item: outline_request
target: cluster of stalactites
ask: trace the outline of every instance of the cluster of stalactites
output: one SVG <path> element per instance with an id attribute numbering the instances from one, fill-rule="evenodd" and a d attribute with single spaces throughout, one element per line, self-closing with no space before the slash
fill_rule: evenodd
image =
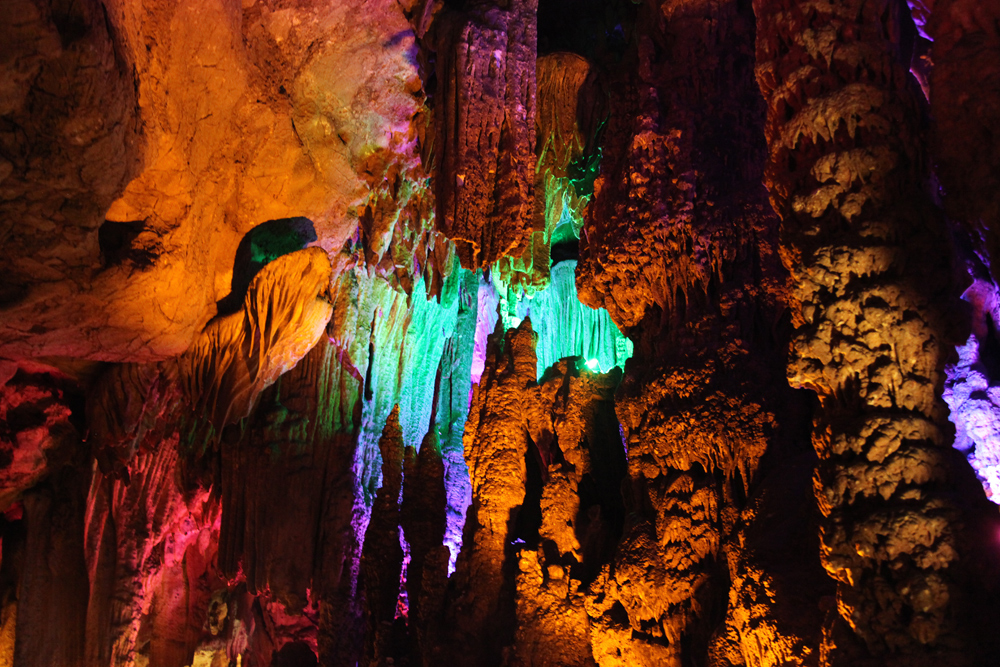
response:
<path id="1" fill-rule="evenodd" d="M 532 225 L 534 199 L 536 52 L 536 20 L 537 0 L 512 0 L 506 8 L 488 1 L 470 3 L 464 10 L 444 10 L 437 18 L 437 89 L 434 109 L 436 168 L 437 227 L 454 242 L 464 268 L 486 268 L 508 254 L 522 252 Z"/>
<path id="2" fill-rule="evenodd" d="M 364 264 L 369 270 L 409 296 L 413 293 L 416 282 L 423 278 L 427 298 L 436 297 L 440 300 L 446 280 L 458 266 L 454 243 L 435 228 L 434 198 L 430 178 L 425 171 L 418 156 L 412 155 L 409 146 L 399 146 L 399 152 L 384 149 L 371 154 L 361 166 L 369 187 L 369 197 L 359 216 L 358 234 Z M 411 122 L 411 134 L 430 131 L 424 125 L 429 114 L 425 112 L 416 115 Z"/>
<path id="3" fill-rule="evenodd" d="M 643 93 L 631 140 L 614 163 L 605 166 L 595 185 L 596 199 L 587 209 L 577 282 L 581 302 L 595 308 L 606 308 L 622 330 L 630 333 L 651 310 L 658 308 L 660 312 L 683 315 L 685 304 L 706 300 L 711 284 L 719 282 L 723 261 L 734 257 L 717 237 L 719 232 L 704 224 L 695 224 L 700 182 L 692 155 L 696 151 L 688 127 L 690 117 L 667 117 L 656 89 L 647 85 L 640 88 Z M 700 214 L 699 222 L 708 216 Z"/>

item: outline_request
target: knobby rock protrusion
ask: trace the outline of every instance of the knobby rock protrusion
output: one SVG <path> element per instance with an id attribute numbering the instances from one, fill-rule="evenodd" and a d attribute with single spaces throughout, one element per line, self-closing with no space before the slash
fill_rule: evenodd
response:
<path id="1" fill-rule="evenodd" d="M 852 0 L 834 5 L 792 0 L 757 0 L 757 78 L 768 107 L 766 181 L 773 205 L 782 218 L 782 257 L 792 275 L 795 334 L 788 371 L 791 385 L 814 390 L 822 401 L 812 441 L 819 457 L 815 489 L 821 512 L 821 556 L 827 572 L 837 581 L 837 604 L 825 627 L 820 662 L 826 665 L 903 665 L 978 664 L 969 597 L 972 569 L 960 564 L 970 553 L 967 530 L 982 506 L 981 490 L 970 488 L 966 466 L 950 447 L 951 433 L 941 395 L 944 362 L 958 336 L 948 238 L 943 221 L 923 191 L 921 115 L 916 87 L 901 56 L 901 4 L 882 0 Z"/>

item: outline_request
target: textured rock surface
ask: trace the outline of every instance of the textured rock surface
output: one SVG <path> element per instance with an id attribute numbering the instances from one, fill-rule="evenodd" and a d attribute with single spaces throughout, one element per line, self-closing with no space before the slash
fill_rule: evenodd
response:
<path id="1" fill-rule="evenodd" d="M 757 490 L 762 455 L 782 442 L 789 453 L 803 446 L 797 403 L 778 368 L 783 358 L 780 316 L 784 303 L 784 278 L 777 257 L 777 220 L 767 207 L 761 177 L 763 111 L 752 76 L 753 16 L 733 3 L 662 3 L 641 9 L 636 21 L 638 65 L 632 89 L 614 89 L 601 173 L 583 232 L 577 281 L 582 301 L 605 307 L 636 344 L 615 404 L 627 443 L 630 482 L 625 494 L 629 516 L 614 560 L 592 587 L 587 609 L 593 619 L 593 655 L 601 665 L 680 665 L 702 659 L 724 620 L 731 573 L 725 569 L 726 559 L 740 560 L 728 547 L 747 496 Z M 790 653 L 777 632 L 753 637 L 765 662 Z M 777 609 L 783 601 L 754 601 L 755 612 L 776 626 L 775 616 L 790 617 L 795 613 Z M 815 651 L 819 633 L 814 630 L 796 648 Z M 749 594 L 740 578 L 734 578 L 731 596 Z M 737 644 L 737 657 L 753 662 Z"/>
<path id="2" fill-rule="evenodd" d="M 516 652 L 521 665 L 590 665 L 594 664 L 586 602 L 586 587 L 611 557 L 620 535 L 624 512 L 619 490 L 626 471 L 625 454 L 614 414 L 613 394 L 620 380 L 620 370 L 604 375 L 576 370 L 579 359 L 570 358 L 551 368 L 530 394 L 531 416 L 529 427 L 535 447 L 531 454 L 540 460 L 542 484 L 537 500 L 540 517 L 536 539 L 528 538 L 518 554 Z"/>
<path id="3" fill-rule="evenodd" d="M 460 10 L 446 10 L 435 20 L 435 37 L 437 88 L 434 107 L 436 176 L 435 185 L 439 229 L 455 242 L 465 268 L 485 268 L 513 251 L 522 252 L 531 228 L 534 204 L 535 126 L 535 73 L 536 41 L 535 14 L 538 0 L 513 0 L 506 4 L 482 0 Z"/>
<path id="4" fill-rule="evenodd" d="M 97 383 L 98 395 L 88 403 L 91 444 L 104 471 L 121 475 L 141 441 L 164 435 L 156 428 L 179 418 L 178 404 L 182 398 L 220 433 L 224 427 L 248 416 L 259 394 L 298 362 L 321 339 L 331 315 L 330 293 L 331 271 L 327 256 L 321 249 L 308 249 L 285 256 L 269 264 L 250 283 L 241 312 L 216 319 L 202 333 L 187 352 L 176 359 L 156 364 L 122 364 L 110 368 Z"/>
<path id="5" fill-rule="evenodd" d="M 586 95 L 581 93 L 592 70 L 587 60 L 573 53 L 556 53 L 538 57 L 536 69 L 537 84 L 536 143 L 537 165 L 535 171 L 533 216 L 525 247 L 520 254 L 498 259 L 496 269 L 503 281 L 515 289 L 530 292 L 546 287 L 551 261 L 551 246 L 554 240 L 572 243 L 579 235 L 583 212 L 589 199 L 585 186 L 571 178 L 571 172 L 584 161 L 589 138 L 584 136 L 577 118 L 581 103 L 586 104 Z M 557 237 L 556 229 L 562 226 Z"/>
<path id="6" fill-rule="evenodd" d="M 975 663 L 968 637 L 971 618 L 961 591 L 966 570 L 958 563 L 970 550 L 963 531 L 975 515 L 963 514 L 963 501 L 975 507 L 975 491 L 951 455 L 945 409 L 940 397 L 947 346 L 955 342 L 955 314 L 948 308 L 953 283 L 942 217 L 921 193 L 921 137 L 915 88 L 899 58 L 899 8 L 887 3 L 859 2 L 840 5 L 762 1 L 755 4 L 759 19 L 757 76 L 768 103 L 768 184 L 775 208 L 783 218 L 782 254 L 793 278 L 797 329 L 789 369 L 789 382 L 815 390 L 822 400 L 813 441 L 820 458 L 816 492 L 822 514 L 821 538 L 824 567 L 838 583 L 837 613 L 826 627 L 821 662 L 829 664 L 932 664 L 947 660 L 959 665 Z"/>

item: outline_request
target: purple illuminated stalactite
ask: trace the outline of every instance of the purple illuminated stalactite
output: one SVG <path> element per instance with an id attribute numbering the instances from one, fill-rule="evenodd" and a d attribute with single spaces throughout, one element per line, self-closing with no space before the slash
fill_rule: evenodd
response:
<path id="1" fill-rule="evenodd" d="M 950 409 L 950 419 L 956 426 L 955 447 L 963 453 L 974 469 L 988 496 L 994 502 L 1000 502 L 1000 371 L 1000 350 L 997 346 L 997 323 L 1000 319 L 997 289 L 990 281 L 977 280 L 966 291 L 963 297 L 973 308 L 972 333 L 965 344 L 957 347 L 958 361 L 946 367 L 947 378 L 943 397 Z"/>

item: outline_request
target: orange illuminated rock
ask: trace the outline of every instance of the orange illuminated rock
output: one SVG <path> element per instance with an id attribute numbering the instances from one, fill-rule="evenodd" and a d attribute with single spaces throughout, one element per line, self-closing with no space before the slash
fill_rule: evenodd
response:
<path id="1" fill-rule="evenodd" d="M 450 601 L 444 651 L 456 665 L 475 665 L 493 661 L 489 657 L 513 637 L 513 620 L 507 611 L 513 601 L 513 573 L 509 564 L 510 541 L 514 539 L 514 525 L 525 494 L 525 457 L 529 449 L 528 416 L 523 404 L 536 380 L 536 362 L 531 322 L 526 318 L 519 328 L 508 330 L 501 339 L 498 331 L 490 338 L 490 348 L 481 382 L 475 388 L 464 438 L 466 459 L 472 484 L 472 504 L 468 511 L 463 547 L 455 571 L 455 597 Z"/>
<path id="2" fill-rule="evenodd" d="M 182 353 L 215 314 L 213 306 L 228 290 L 236 247 L 244 233 L 266 220 L 304 215 L 315 223 L 321 248 L 336 253 L 354 233 L 369 191 L 363 165 L 374 151 L 415 153 L 408 125 L 420 106 L 418 77 L 410 56 L 414 42 L 401 7 L 390 0 L 333 3 L 185 1 L 153 8 L 122 0 L 103 3 L 87 0 L 64 12 L 19 2 L 11 8 L 18 20 L 1 42 L 13 45 L 5 70 L 15 74 L 0 94 L 3 113 L 28 133 L 2 132 L 3 154 L 22 158 L 0 161 L 0 209 L 11 224 L 0 263 L 7 278 L 0 296 L 0 357 L 70 356 L 111 361 L 156 361 Z"/>
<path id="3" fill-rule="evenodd" d="M 968 634 L 976 614 L 961 592 L 975 578 L 961 560 L 973 551 L 965 532 L 985 508 L 980 489 L 968 479 L 967 466 L 951 448 L 951 431 L 941 393 L 945 361 L 960 334 L 947 232 L 941 215 L 923 191 L 925 161 L 920 108 L 898 36 L 907 20 L 893 3 L 852 2 L 821 6 L 794 0 L 757 0 L 757 78 L 768 105 L 766 182 L 775 208 L 782 218 L 782 258 L 792 275 L 795 333 L 788 370 L 790 384 L 815 390 L 821 401 L 812 442 L 820 459 L 814 490 L 823 518 L 820 527 L 822 564 L 837 583 L 836 613 L 827 615 L 820 664 L 971 664 L 978 648 Z"/>
<path id="4" fill-rule="evenodd" d="M 911 0 L 908 4 L 892 0 L 182 0 L 6 0 L 0 13 L 0 663 L 28 667 L 312 666 L 507 667 L 980 667 L 999 654 L 1000 515 L 982 496 L 974 473 L 990 476 L 999 371 L 996 329 L 998 51 L 995 1 Z M 951 241 L 973 274 L 974 340 L 962 347 L 948 389 L 963 452 L 978 444 L 974 472 L 955 448 L 940 390 L 953 344 L 965 336 Z M 936 202 L 961 224 L 947 226 Z"/>
<path id="5" fill-rule="evenodd" d="M 284 255 L 269 264 L 252 280 L 240 312 L 214 320 L 183 356 L 157 364 L 123 364 L 112 367 L 98 380 L 97 395 L 89 403 L 90 440 L 106 471 L 121 471 L 144 438 L 154 431 L 166 411 L 174 410 L 181 395 L 221 434 L 223 427 L 247 416 L 260 393 L 283 373 L 291 369 L 321 338 L 331 317 L 330 291 L 332 270 L 325 252 L 316 247 Z"/>
<path id="6" fill-rule="evenodd" d="M 586 589 L 614 550 L 620 533 L 623 514 L 619 490 L 625 474 L 625 454 L 614 414 L 613 394 L 621 377 L 617 369 L 605 376 L 577 370 L 578 358 L 564 359 L 544 375 L 540 384 L 532 390 L 527 407 L 531 412 L 530 427 L 534 449 L 530 455 L 541 460 L 543 483 L 537 502 L 541 517 L 536 541 L 529 538 L 517 554 L 516 595 L 517 624 L 516 655 L 524 665 L 594 665 L 590 622 L 586 605 Z"/>

